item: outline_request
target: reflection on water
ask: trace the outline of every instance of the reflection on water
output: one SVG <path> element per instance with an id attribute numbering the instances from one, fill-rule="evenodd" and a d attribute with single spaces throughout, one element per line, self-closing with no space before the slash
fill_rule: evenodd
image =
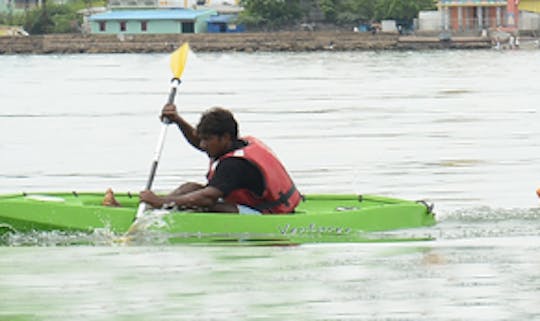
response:
<path id="1" fill-rule="evenodd" d="M 207 106 L 221 105 L 232 109 L 239 121 L 241 133 L 259 136 L 281 156 L 303 193 L 346 193 L 379 194 L 434 203 L 439 222 L 435 227 L 387 233 L 387 237 L 430 236 L 434 241 L 374 244 L 318 244 L 289 247 L 213 246 L 170 246 L 154 240 L 133 245 L 124 244 L 105 230 L 90 235 L 54 232 L 3 236 L 4 246 L 0 247 L 0 320 L 338 320 L 535 320 L 540 318 L 537 294 L 540 287 L 540 238 L 539 201 L 534 193 L 540 184 L 534 174 L 540 172 L 540 136 L 537 80 L 539 51 L 428 51 L 416 52 L 235 53 L 190 55 L 176 102 L 184 116 L 194 124 Z M 145 184 L 160 126 L 157 116 L 169 90 L 168 55 L 138 55 L 0 56 L 0 166 L 0 193 L 43 191 L 105 191 L 109 186 L 119 191 L 137 192 Z M 185 144 L 175 128 L 170 128 L 154 186 L 161 191 L 170 190 L 186 180 L 202 181 L 208 159 Z"/>
<path id="2" fill-rule="evenodd" d="M 48 258 L 35 265 L 36 248 L 0 248 L 4 262 L 18 262 L 18 267 L 2 263 L 0 272 L 11 277 L 0 279 L 0 316 L 24 315 L 37 316 L 40 320 L 97 319 L 111 320 L 124 319 L 146 320 L 156 318 L 166 320 L 193 319 L 229 320 L 233 318 L 252 320 L 293 318 L 303 320 L 468 320 L 472 313 L 481 313 L 481 320 L 517 320 L 521 318 L 532 320 L 539 316 L 536 294 L 538 286 L 540 260 L 527 254 L 538 250 L 539 238 L 531 238 L 528 246 L 508 239 L 485 242 L 459 240 L 427 243 L 320 245 L 293 247 L 210 247 L 206 246 L 160 247 L 90 247 L 44 248 L 39 251 Z M 501 255 L 501 248 L 511 251 L 513 255 Z"/>

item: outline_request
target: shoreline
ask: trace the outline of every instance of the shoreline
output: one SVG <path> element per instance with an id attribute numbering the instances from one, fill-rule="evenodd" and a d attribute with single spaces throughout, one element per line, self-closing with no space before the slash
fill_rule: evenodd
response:
<path id="1" fill-rule="evenodd" d="M 339 31 L 320 32 L 299 31 L 293 32 L 207 34 L 129 35 L 125 34 L 115 35 L 93 35 L 71 34 L 36 35 L 24 37 L 0 37 L 0 54 L 63 54 L 86 53 L 150 53 L 171 52 L 184 42 L 189 42 L 193 50 L 200 52 L 298 52 L 331 50 L 340 51 L 385 50 L 463 49 L 486 49 L 491 48 L 491 42 L 489 38 L 475 37 L 455 37 L 448 41 L 441 41 L 435 36 L 403 36 L 382 33 L 376 34 Z"/>

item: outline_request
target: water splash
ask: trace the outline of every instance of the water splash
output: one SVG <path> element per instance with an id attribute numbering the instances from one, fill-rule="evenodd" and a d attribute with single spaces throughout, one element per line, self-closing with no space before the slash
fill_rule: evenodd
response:
<path id="1" fill-rule="evenodd" d="M 33 246 L 43 247 L 62 246 L 93 245 L 91 246 L 112 246 L 119 243 L 117 242 L 118 236 L 109 229 L 98 229 L 91 233 L 67 231 L 34 231 L 26 233 L 16 232 L 8 232 L 0 236 L 0 245 L 10 246 L 10 247 Z"/>

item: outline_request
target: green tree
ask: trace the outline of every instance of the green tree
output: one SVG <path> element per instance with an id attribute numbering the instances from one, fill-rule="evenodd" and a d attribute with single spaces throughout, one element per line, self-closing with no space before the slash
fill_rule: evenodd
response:
<path id="1" fill-rule="evenodd" d="M 375 20 L 392 19 L 400 21 L 412 22 L 412 20 L 418 16 L 419 11 L 424 10 L 431 10 L 436 8 L 436 2 L 433 0 L 377 0 L 375 6 Z"/>
<path id="2" fill-rule="evenodd" d="M 239 17 L 239 22 L 258 27 L 261 27 L 267 29 L 274 29 L 296 23 L 303 15 L 304 13 L 301 9 L 300 0 L 241 0 L 240 4 L 243 6 L 244 10 Z"/>
<path id="3" fill-rule="evenodd" d="M 326 21 L 340 25 L 358 24 L 359 23 L 368 21 L 372 19 L 374 15 L 374 8 L 375 4 L 373 0 L 319 0 L 319 7 L 325 17 Z"/>
<path id="4" fill-rule="evenodd" d="M 79 27 L 82 22 L 82 16 L 77 13 L 77 7 L 61 6 L 56 5 L 53 9 L 49 11 L 50 18 L 52 22 L 52 33 L 73 33 L 81 31 Z"/>
<path id="5" fill-rule="evenodd" d="M 105 4 L 103 0 L 94 1 L 90 0 L 71 0 L 64 4 L 52 4 L 47 0 L 43 2 L 41 7 L 34 8 L 23 13 L 15 14 L 12 16 L 0 15 L 0 24 L 5 24 L 23 26 L 25 30 L 32 34 L 65 33 L 75 33 L 80 32 L 80 25 L 82 22 L 82 16 L 77 13 L 78 10 L 95 6 L 102 6 Z"/>
<path id="6" fill-rule="evenodd" d="M 412 20 L 418 16 L 419 11 L 424 10 L 431 10 L 436 9 L 437 0 L 318 0 L 318 6 L 325 18 L 326 22 L 342 25 L 356 24 L 373 20 L 392 19 L 400 21 L 408 24 L 412 23 Z"/>
<path id="7" fill-rule="evenodd" d="M 51 32 L 53 28 L 52 27 L 52 22 L 49 17 L 47 5 L 42 7 L 32 9 L 26 12 L 24 16 L 24 22 L 23 26 L 25 30 L 31 34 L 46 34 Z"/>
<path id="8" fill-rule="evenodd" d="M 338 12 L 337 3 L 336 5 L 336 0 L 319 0 L 319 7 L 323 14 L 326 20 L 330 22 L 335 22 Z"/>

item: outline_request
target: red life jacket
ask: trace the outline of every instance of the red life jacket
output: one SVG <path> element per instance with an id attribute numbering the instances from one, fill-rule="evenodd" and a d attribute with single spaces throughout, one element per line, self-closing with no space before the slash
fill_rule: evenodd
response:
<path id="1" fill-rule="evenodd" d="M 292 180 L 281 163 L 269 148 L 256 138 L 249 136 L 241 139 L 249 143 L 244 147 L 230 152 L 211 162 L 207 176 L 209 181 L 213 177 L 215 169 L 220 160 L 230 157 L 237 157 L 245 159 L 256 166 L 262 174 L 264 182 L 264 190 L 262 196 L 255 195 L 254 193 L 246 189 L 233 190 L 224 200 L 230 203 L 246 205 L 258 210 L 263 213 L 268 214 L 270 213 L 275 214 L 292 213 L 302 198 L 301 194 L 297 190 Z"/>

